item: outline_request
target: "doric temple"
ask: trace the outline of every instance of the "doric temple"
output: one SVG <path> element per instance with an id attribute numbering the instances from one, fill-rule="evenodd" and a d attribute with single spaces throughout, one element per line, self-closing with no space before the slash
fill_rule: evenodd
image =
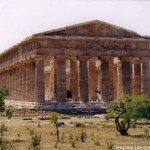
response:
<path id="1" fill-rule="evenodd" d="M 150 37 L 140 35 L 135 32 L 97 20 L 49 31 L 37 34 L 35 34 L 0 54 L 0 87 L 5 87 L 10 90 L 10 94 L 6 100 L 6 104 L 8 105 L 28 107 L 33 106 L 44 106 L 59 105 L 70 106 L 70 103 L 75 104 L 88 106 L 91 105 L 99 100 L 106 104 L 120 96 L 125 94 L 136 95 L 144 94 L 146 95 L 150 95 Z"/>

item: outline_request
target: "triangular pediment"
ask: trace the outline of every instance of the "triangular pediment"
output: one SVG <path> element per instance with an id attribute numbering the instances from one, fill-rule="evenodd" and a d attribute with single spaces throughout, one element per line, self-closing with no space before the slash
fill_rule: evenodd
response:
<path id="1" fill-rule="evenodd" d="M 49 31 L 37 34 L 35 35 L 38 36 L 79 36 L 96 37 L 119 37 L 130 38 L 139 37 L 140 35 L 133 31 L 128 30 L 121 27 L 120 27 L 110 24 L 100 21 L 96 20 L 88 22 L 79 24 L 78 24 L 71 26 L 70 26 L 63 28 Z"/>

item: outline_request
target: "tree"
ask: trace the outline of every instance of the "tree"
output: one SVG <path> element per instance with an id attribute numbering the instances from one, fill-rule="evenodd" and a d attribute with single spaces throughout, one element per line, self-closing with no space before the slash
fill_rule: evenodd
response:
<path id="1" fill-rule="evenodd" d="M 55 112 L 51 112 L 50 115 L 51 124 L 52 123 L 55 125 L 56 129 L 57 142 L 59 142 L 59 133 L 57 121 L 58 121 L 59 113 Z"/>
<path id="2" fill-rule="evenodd" d="M 5 101 L 4 101 L 7 95 L 8 97 L 9 93 L 7 89 L 3 87 L 1 87 L 0 90 L 0 112 L 4 112 L 5 110 Z"/>
<path id="3" fill-rule="evenodd" d="M 115 118 L 116 129 L 120 132 L 121 135 L 128 135 L 128 129 L 130 128 L 131 122 L 134 122 L 136 126 L 136 124 L 138 119 L 144 118 L 146 119 L 150 119 L 150 97 L 143 95 L 138 95 L 134 96 L 124 95 L 124 96 L 117 99 L 109 104 L 108 108 L 106 110 L 107 112 L 106 117 L 110 118 L 113 117 Z"/>

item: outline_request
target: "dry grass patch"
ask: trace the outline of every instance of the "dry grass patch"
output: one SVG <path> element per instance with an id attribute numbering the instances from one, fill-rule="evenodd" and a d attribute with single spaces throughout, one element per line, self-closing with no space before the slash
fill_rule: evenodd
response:
<path id="1" fill-rule="evenodd" d="M 32 136 L 35 135 L 41 136 L 41 144 L 40 149 L 43 150 L 56 150 L 54 149 L 63 150 L 73 150 L 75 149 L 82 150 L 86 149 L 91 150 L 100 150 L 100 149 L 104 150 L 108 149 L 108 144 L 106 143 L 112 143 L 112 145 L 132 145 L 143 146 L 150 146 L 150 141 L 149 137 L 145 139 L 145 133 L 144 128 L 130 129 L 129 132 L 132 136 L 122 136 L 116 131 L 115 127 L 107 127 L 107 122 L 105 122 L 106 126 L 97 125 L 97 123 L 103 123 L 102 120 L 98 119 L 99 118 L 94 119 L 86 118 L 85 119 L 81 118 L 73 118 L 75 119 L 70 121 L 78 122 L 77 121 L 82 124 L 84 124 L 84 126 L 70 126 L 69 124 L 61 127 L 59 127 L 60 135 L 60 141 L 58 144 L 56 138 L 55 127 L 47 120 L 40 121 L 40 126 L 39 124 L 39 120 L 35 118 L 31 120 L 22 120 L 22 118 L 15 118 L 11 120 L 4 119 L 4 118 L 0 120 L 0 124 L 4 123 L 7 128 L 7 132 L 4 132 L 4 137 L 8 139 L 10 141 L 16 146 L 18 150 L 28 150 L 32 143 Z M 81 142 L 81 133 L 82 131 L 86 132 L 86 137 L 84 142 Z M 68 120 L 62 119 L 59 121 L 64 121 L 66 125 L 67 124 Z M 85 123 L 83 122 L 91 122 L 89 123 Z"/>

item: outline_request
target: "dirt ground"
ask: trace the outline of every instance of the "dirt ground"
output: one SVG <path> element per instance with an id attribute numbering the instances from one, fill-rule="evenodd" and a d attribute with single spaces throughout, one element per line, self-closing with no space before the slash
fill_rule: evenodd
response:
<path id="1" fill-rule="evenodd" d="M 63 122 L 65 125 L 59 127 L 60 135 L 60 141 L 61 142 L 57 143 L 57 149 L 56 146 L 56 138 L 55 129 L 53 125 L 49 120 L 39 120 L 38 117 L 14 117 L 8 120 L 7 118 L 3 117 L 0 118 L 0 126 L 3 122 L 7 128 L 7 132 L 4 132 L 4 138 L 8 140 L 19 150 L 29 150 L 31 145 L 32 136 L 36 135 L 41 136 L 41 145 L 40 150 L 56 150 L 54 149 L 63 150 L 72 150 L 76 149 L 81 150 L 103 150 L 119 148 L 116 146 L 125 146 L 129 148 L 136 148 L 139 146 L 143 146 L 150 150 L 150 137 L 146 138 L 144 130 L 146 127 L 150 132 L 150 128 L 146 125 L 139 126 L 135 129 L 131 128 L 129 131 L 130 136 L 121 136 L 116 130 L 113 121 L 105 120 L 103 115 L 85 116 L 73 116 L 63 115 L 59 117 L 59 122 Z M 87 138 L 83 144 L 80 140 L 81 130 L 86 132 Z M 72 147 L 70 137 L 72 137 L 75 142 L 75 147 Z M 79 123 L 79 127 L 75 126 Z"/>

